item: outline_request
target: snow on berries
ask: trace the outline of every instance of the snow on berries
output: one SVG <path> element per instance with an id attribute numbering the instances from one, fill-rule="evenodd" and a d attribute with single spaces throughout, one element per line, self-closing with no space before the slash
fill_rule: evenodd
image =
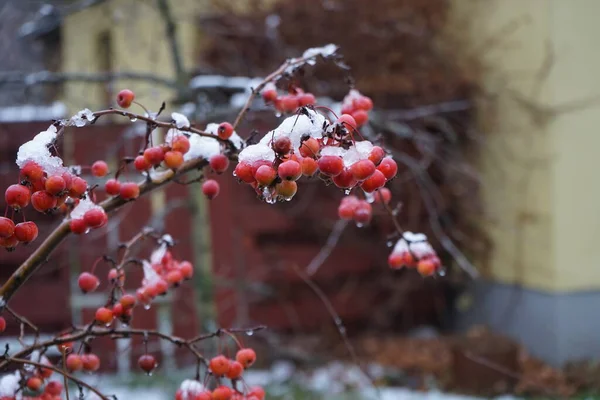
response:
<path id="1" fill-rule="evenodd" d="M 365 124 L 369 118 L 368 112 L 373 108 L 373 101 L 368 97 L 363 95 L 355 89 L 352 89 L 344 98 L 342 102 L 342 114 L 348 115 L 352 117 L 356 127 L 359 127 Z"/>
<path id="2" fill-rule="evenodd" d="M 405 232 L 402 236 L 396 243 L 388 258 L 388 263 L 391 269 L 399 269 L 403 267 L 412 268 L 416 268 L 421 275 L 425 276 L 429 276 L 440 270 L 441 266 L 441 262 L 433 248 L 424 234 L 420 233 Z"/>

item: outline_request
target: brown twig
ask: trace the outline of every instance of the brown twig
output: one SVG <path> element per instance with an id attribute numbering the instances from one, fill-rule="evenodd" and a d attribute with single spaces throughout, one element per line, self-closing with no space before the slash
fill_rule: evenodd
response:
<path id="1" fill-rule="evenodd" d="M 231 333 L 244 333 L 248 334 L 249 333 L 253 334 L 255 332 L 266 329 L 267 326 L 261 325 L 250 328 L 237 328 L 229 329 L 223 330 L 225 329 L 220 329 L 212 333 L 205 334 L 199 335 L 187 341 L 191 344 L 214 337 L 220 336 L 221 334 L 226 332 Z"/>
<path id="2" fill-rule="evenodd" d="M 5 308 L 8 313 L 14 318 L 23 326 L 27 326 L 30 328 L 34 331 L 36 336 L 36 341 L 39 334 L 39 329 L 30 321 L 26 318 L 18 314 L 12 309 L 10 307 L 6 306 Z M 23 331 L 21 335 L 22 336 L 23 336 Z M 22 341 L 22 337 L 20 338 Z"/>
<path id="3" fill-rule="evenodd" d="M 337 245 L 338 242 L 349 222 L 348 220 L 339 219 L 335 224 L 332 230 L 329 235 L 325 244 L 320 250 L 317 255 L 313 258 L 306 268 L 306 274 L 309 276 L 313 276 L 328 258 Z"/>
<path id="4" fill-rule="evenodd" d="M 15 357 L 11 357 L 6 360 L 10 363 L 14 363 L 26 365 L 30 365 L 45 369 L 49 369 L 60 374 L 64 377 L 76 383 L 76 384 L 86 388 L 94 393 L 103 400 L 109 400 L 109 398 L 105 396 L 94 387 L 79 379 L 70 374 L 69 373 L 51 365 L 44 364 L 37 362 L 29 360 L 19 358 Z M 68 392 L 68 387 L 65 385 L 64 391 Z"/>

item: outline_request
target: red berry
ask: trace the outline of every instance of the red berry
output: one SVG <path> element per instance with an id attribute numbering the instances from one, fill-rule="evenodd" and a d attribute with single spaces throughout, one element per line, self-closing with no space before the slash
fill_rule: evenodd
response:
<path id="1" fill-rule="evenodd" d="M 356 122 L 356 126 L 359 127 L 363 125 L 368 121 L 369 117 L 367 112 L 363 110 L 358 110 L 354 112 L 353 111 L 352 116 Z"/>
<path id="2" fill-rule="evenodd" d="M 63 390 L 63 386 L 60 382 L 56 381 L 51 381 L 46 384 L 45 391 L 47 393 L 54 396 L 59 396 Z"/>
<path id="3" fill-rule="evenodd" d="M 81 356 L 82 362 L 83 370 L 91 372 L 97 371 L 99 369 L 100 365 L 100 360 L 98 356 L 92 353 L 88 353 L 90 354 L 85 354 Z"/>
<path id="4" fill-rule="evenodd" d="M 236 355 L 236 360 L 245 368 L 249 368 L 256 360 L 256 354 L 254 350 L 250 348 L 245 348 L 239 350 Z"/>
<path id="5" fill-rule="evenodd" d="M 8 206 L 12 208 L 17 210 L 25 207 L 29 204 L 31 193 L 29 189 L 25 186 L 18 184 L 13 184 L 8 187 L 5 192 L 5 200 Z"/>
<path id="6" fill-rule="evenodd" d="M 146 149 L 143 154 L 143 156 L 150 165 L 156 165 L 160 164 L 163 160 L 165 154 L 163 150 L 160 146 L 155 146 Z"/>
<path id="7" fill-rule="evenodd" d="M 65 365 L 67 369 L 71 372 L 78 371 L 82 369 L 83 365 L 83 363 L 80 356 L 76 354 L 69 354 L 66 359 Z"/>
<path id="8" fill-rule="evenodd" d="M 371 221 L 372 217 L 372 206 L 368 202 L 364 200 L 360 200 L 357 204 L 354 213 L 353 218 L 356 223 L 360 225 L 366 225 Z"/>
<path id="9" fill-rule="evenodd" d="M 32 376 L 27 380 L 26 385 L 29 390 L 36 392 L 40 389 L 43 383 L 41 379 L 40 378 L 36 376 Z"/>
<path id="10" fill-rule="evenodd" d="M 31 197 L 31 203 L 34 209 L 40 212 L 47 212 L 52 208 L 56 207 L 57 203 L 57 198 L 45 191 L 36 191 Z"/>
<path id="11" fill-rule="evenodd" d="M 183 154 L 184 154 L 188 152 L 190 148 L 190 144 L 189 140 L 186 136 L 182 135 L 176 135 L 171 142 L 171 150 L 173 151 L 177 151 Z"/>
<path id="12" fill-rule="evenodd" d="M 397 163 L 390 157 L 385 157 L 377 167 L 378 170 L 382 172 L 385 178 L 385 179 L 389 180 L 393 178 L 397 173 L 397 168 L 398 170 Z"/>
<path id="13" fill-rule="evenodd" d="M 157 295 L 161 295 L 165 294 L 168 290 L 168 283 L 166 280 L 160 279 L 162 280 L 157 281 L 152 288 L 153 292 Z"/>
<path id="14" fill-rule="evenodd" d="M 220 188 L 218 182 L 212 179 L 210 179 L 205 181 L 202 185 L 202 191 L 205 196 L 209 199 L 213 199 L 219 194 Z"/>
<path id="15" fill-rule="evenodd" d="M 257 183 L 261 186 L 268 186 L 276 179 L 277 173 L 273 167 L 269 165 L 261 165 L 256 171 L 254 176 Z"/>
<path id="16" fill-rule="evenodd" d="M 85 193 L 87 189 L 87 182 L 83 179 L 80 177 L 74 177 L 71 182 L 70 190 L 69 191 L 69 195 L 74 198 L 78 198 L 82 197 Z"/>
<path id="17" fill-rule="evenodd" d="M 205 391 L 197 394 L 196 395 L 193 400 L 212 400 L 212 393 L 208 391 Z"/>
<path id="18" fill-rule="evenodd" d="M 438 266 L 434 259 L 430 258 L 426 258 L 428 259 L 422 259 L 418 261 L 417 266 L 417 271 L 423 276 L 430 276 L 434 274 L 437 269 Z"/>
<path id="19" fill-rule="evenodd" d="M 107 218 L 106 214 L 103 209 L 99 208 L 93 208 L 85 212 L 83 219 L 87 226 L 91 228 L 98 228 L 102 226 L 107 222 Z"/>
<path id="20" fill-rule="evenodd" d="M 124 89 L 119 92 L 117 96 L 117 103 L 120 107 L 125 108 L 129 108 L 134 100 L 135 96 L 133 92 L 132 91 L 128 89 Z"/>
<path id="21" fill-rule="evenodd" d="M 5 318 L 0 316 L 0 333 L 4 332 L 6 328 L 6 320 L 4 319 Z"/>
<path id="22" fill-rule="evenodd" d="M 277 98 L 278 95 L 276 89 L 264 89 L 262 93 L 263 100 L 266 102 L 274 102 Z"/>
<path id="23" fill-rule="evenodd" d="M 119 181 L 115 179 L 109 179 L 105 184 L 105 190 L 108 195 L 112 195 L 113 196 L 119 194 L 120 188 L 121 185 Z"/>
<path id="24" fill-rule="evenodd" d="M 39 180 L 30 182 L 30 189 L 31 193 L 34 193 L 38 191 L 42 191 L 46 189 L 45 186 L 47 178 L 45 177 L 44 177 Z"/>
<path id="25" fill-rule="evenodd" d="M 228 169 L 229 165 L 229 161 L 227 157 L 225 155 L 221 154 L 216 154 L 210 158 L 209 163 L 210 167 L 218 174 L 222 173 Z"/>
<path id="26" fill-rule="evenodd" d="M 233 393 L 232 389 L 226 386 L 220 386 L 213 390 L 212 395 L 212 400 L 231 400 L 233 395 Z"/>
<path id="27" fill-rule="evenodd" d="M 108 166 L 106 162 L 101 160 L 98 160 L 92 164 L 91 171 L 92 175 L 96 176 L 97 177 L 103 177 L 107 175 L 108 173 Z"/>
<path id="28" fill-rule="evenodd" d="M 276 139 L 273 143 L 273 148 L 276 153 L 280 155 L 284 155 L 289 153 L 291 151 L 292 145 L 291 141 L 288 136 L 283 136 Z"/>
<path id="29" fill-rule="evenodd" d="M 157 367 L 157 363 L 155 357 L 151 355 L 147 354 L 146 354 L 139 357 L 138 362 L 139 367 L 144 371 L 149 374 L 150 373 Z"/>
<path id="30" fill-rule="evenodd" d="M 404 265 L 404 254 L 400 252 L 392 252 L 388 257 L 388 265 L 393 269 L 399 269 L 403 267 Z"/>
<path id="31" fill-rule="evenodd" d="M 169 284 L 175 286 L 180 284 L 183 280 L 183 274 L 178 270 L 172 270 L 167 273 L 166 279 Z"/>
<path id="32" fill-rule="evenodd" d="M 188 261 L 184 261 L 180 263 L 179 268 L 184 278 L 185 279 L 189 279 L 193 276 L 194 270 L 193 265 Z"/>
<path id="33" fill-rule="evenodd" d="M 377 169 L 370 177 L 361 184 L 361 188 L 367 193 L 371 193 L 380 188 L 384 186 L 386 182 L 386 178 L 382 172 Z"/>
<path id="34" fill-rule="evenodd" d="M 182 153 L 178 151 L 168 151 L 164 156 L 164 160 L 165 164 L 168 168 L 175 169 L 179 168 L 184 162 L 184 158 Z"/>
<path id="35" fill-rule="evenodd" d="M 119 318 L 123 315 L 124 311 L 122 304 L 118 303 L 117 302 L 112 308 L 113 317 L 118 318 Z"/>
<path id="36" fill-rule="evenodd" d="M 357 181 L 362 181 L 370 177 L 375 172 L 376 168 L 375 164 L 371 161 L 367 159 L 368 160 L 361 160 L 351 165 L 349 169 L 352 174 Z"/>
<path id="37" fill-rule="evenodd" d="M 355 196 L 348 196 L 343 198 L 338 207 L 338 215 L 341 219 L 350 220 L 354 218 L 354 213 L 356 209 L 359 202 L 358 198 Z"/>
<path id="38" fill-rule="evenodd" d="M 66 190 L 66 183 L 63 177 L 56 175 L 52 175 L 47 178 L 45 182 L 45 189 L 49 194 L 53 195 L 57 195 Z"/>
<path id="39" fill-rule="evenodd" d="M 209 363 L 209 367 L 213 374 L 220 376 L 227 374 L 229 367 L 229 361 L 224 355 L 220 355 L 211 359 Z"/>
<path id="40" fill-rule="evenodd" d="M 20 176 L 29 182 L 39 181 L 43 178 L 44 174 L 42 167 L 33 161 L 27 161 L 23 166 L 20 172 Z"/>
<path id="41" fill-rule="evenodd" d="M 325 175 L 333 177 L 339 175 L 344 169 L 344 164 L 342 158 L 337 156 L 330 155 L 326 155 L 321 157 L 318 161 L 319 170 Z"/>
<path id="42" fill-rule="evenodd" d="M 13 251 L 19 243 L 19 241 L 14 234 L 13 235 L 7 238 L 0 238 L 0 247 L 4 247 L 7 251 Z"/>
<path id="43" fill-rule="evenodd" d="M 232 135 L 234 131 L 233 127 L 230 123 L 226 122 L 222 122 L 218 127 L 217 131 L 218 137 L 224 140 L 225 140 L 229 139 Z"/>
<path id="44" fill-rule="evenodd" d="M 353 106 L 358 109 L 368 111 L 372 109 L 373 107 L 373 103 L 371 99 L 369 97 L 365 96 L 360 96 L 353 101 Z"/>
<path id="45" fill-rule="evenodd" d="M 264 400 L 266 394 L 265 393 L 264 389 L 261 387 L 256 386 L 251 388 L 248 394 L 248 397 L 254 396 L 256 399 L 257 400 Z"/>
<path id="46" fill-rule="evenodd" d="M 129 294 L 126 294 L 121 297 L 120 302 L 120 303 L 125 309 L 129 309 L 134 307 L 136 303 L 136 299 L 133 295 Z"/>
<path id="47" fill-rule="evenodd" d="M 4 238 L 3 239 L 11 237 L 13 235 L 15 226 L 14 222 L 10 219 L 5 217 L 0 217 L 0 238 Z"/>
<path id="48" fill-rule="evenodd" d="M 333 181 L 336 186 L 340 188 L 350 188 L 354 187 L 357 183 L 357 181 L 350 170 L 348 169 L 344 169 L 341 173 L 334 177 L 333 176 Z"/>
<path id="49" fill-rule="evenodd" d="M 391 200 L 392 195 L 390 189 L 386 188 L 387 187 L 383 187 L 374 192 L 375 203 L 384 204 L 388 204 Z"/>
<path id="50" fill-rule="evenodd" d="M 349 114 L 342 114 L 338 119 L 336 122 L 343 125 L 347 130 L 352 131 L 357 127 L 357 124 L 354 118 Z"/>
<path id="51" fill-rule="evenodd" d="M 318 169 L 318 164 L 316 160 L 310 157 L 303 157 L 300 162 L 302 169 L 302 173 L 305 177 L 306 176 L 310 177 L 314 175 Z"/>
<path id="52" fill-rule="evenodd" d="M 299 101 L 297 96 L 291 95 L 281 96 L 280 102 L 282 110 L 282 111 L 287 112 L 294 112 L 300 106 Z"/>
<path id="53" fill-rule="evenodd" d="M 70 173 L 69 172 L 65 172 L 61 174 L 61 176 L 65 182 L 65 188 L 68 192 L 70 190 L 74 176 Z"/>
<path id="54" fill-rule="evenodd" d="M 105 307 L 101 307 L 96 310 L 95 316 L 95 320 L 99 323 L 102 324 L 107 325 L 111 323 L 113 319 L 113 314 L 111 309 Z"/>
<path id="55" fill-rule="evenodd" d="M 254 173 L 252 166 L 250 164 L 243 162 L 239 162 L 241 163 L 238 163 L 234 171 L 234 175 L 239 179 L 244 182 L 248 183 L 252 183 L 255 182 Z"/>
<path id="56" fill-rule="evenodd" d="M 378 146 L 374 146 L 372 149 L 370 154 L 368 158 L 377 166 L 377 164 L 378 166 L 385 156 L 385 152 L 382 148 Z"/>
<path id="57" fill-rule="evenodd" d="M 302 170 L 300 164 L 294 160 L 290 160 L 284 162 L 279 165 L 277 170 L 279 177 L 283 180 L 295 181 L 300 178 L 302 174 Z"/>
<path id="58" fill-rule="evenodd" d="M 236 361 L 229 361 L 229 366 L 228 370 L 225 374 L 227 378 L 232 379 L 236 379 L 240 378 L 243 372 L 244 368 L 240 362 Z"/>
<path id="59" fill-rule="evenodd" d="M 297 190 L 297 182 L 293 181 L 284 180 L 284 181 L 278 183 L 275 187 L 275 188 L 277 195 L 282 197 L 287 200 L 289 200 L 296 194 Z"/>
<path id="60" fill-rule="evenodd" d="M 134 182 L 125 182 L 121 184 L 119 195 L 120 193 L 120 197 L 126 200 L 131 200 L 135 199 L 140 196 L 139 195 L 139 189 L 138 185 Z"/>
<path id="61" fill-rule="evenodd" d="M 83 234 L 87 232 L 88 227 L 83 218 L 79 219 L 72 219 L 70 222 L 70 230 L 75 234 Z"/>
<path id="62" fill-rule="evenodd" d="M 309 157 L 316 158 L 318 154 L 320 147 L 319 143 L 316 139 L 311 137 L 312 138 L 306 139 L 308 140 L 303 141 L 299 148 L 300 155 L 303 157 Z"/>
<path id="63" fill-rule="evenodd" d="M 21 222 L 15 226 L 14 235 L 19 242 L 26 244 L 33 241 L 37 238 L 38 234 L 38 228 L 36 224 L 30 220 L 26 222 Z"/>
<path id="64" fill-rule="evenodd" d="M 138 155 L 134 160 L 134 168 L 138 171 L 142 172 L 147 170 L 151 168 L 151 163 L 142 155 Z"/>
<path id="65" fill-rule="evenodd" d="M 310 93 L 306 93 L 301 95 L 298 98 L 299 106 L 314 105 L 316 101 L 315 96 Z"/>
<path id="66" fill-rule="evenodd" d="M 78 282 L 79 287 L 83 293 L 93 292 L 99 285 L 99 279 L 93 274 L 86 272 L 84 272 L 79 275 Z"/>

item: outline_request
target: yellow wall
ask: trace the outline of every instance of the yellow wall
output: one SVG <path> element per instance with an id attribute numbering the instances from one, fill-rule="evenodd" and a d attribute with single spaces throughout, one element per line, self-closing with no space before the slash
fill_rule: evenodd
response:
<path id="1" fill-rule="evenodd" d="M 63 47 L 63 70 L 67 72 L 80 72 L 93 73 L 99 71 L 99 58 L 96 45 L 98 36 L 104 31 L 109 30 L 112 36 L 113 56 L 113 71 L 131 71 L 151 73 L 167 78 L 174 78 L 174 70 L 166 38 L 164 23 L 157 11 L 155 1 L 124 0 L 109 0 L 102 3 L 67 16 L 62 27 Z M 198 43 L 196 18 L 206 2 L 202 0 L 171 0 L 173 16 L 177 23 L 178 34 L 183 61 L 187 70 L 195 64 Z M 99 109 L 105 107 L 100 84 L 78 83 L 70 83 L 65 86 L 64 100 L 71 111 L 76 111 L 84 107 Z M 135 91 L 138 100 L 151 109 L 157 111 L 162 101 L 172 100 L 174 92 L 162 86 L 141 81 L 122 81 L 115 82 L 115 92 L 123 88 L 129 88 Z"/>
<path id="2" fill-rule="evenodd" d="M 600 34 L 600 26 L 593 17 L 600 12 L 600 2 L 593 0 L 490 0 L 483 2 L 454 0 L 454 22 L 462 27 L 468 21 L 469 48 L 484 64 L 482 83 L 486 91 L 481 100 L 480 121 L 486 144 L 480 160 L 488 217 L 483 223 L 495 244 L 490 265 L 491 275 L 500 282 L 521 283 L 532 288 L 557 291 L 593 289 L 600 288 L 600 270 L 594 261 L 600 254 L 594 249 L 600 220 L 596 211 L 600 205 L 600 187 L 595 175 L 596 149 L 600 147 L 600 137 L 597 131 L 600 119 L 597 105 L 560 114 L 566 104 L 600 94 L 600 58 L 594 42 Z"/>

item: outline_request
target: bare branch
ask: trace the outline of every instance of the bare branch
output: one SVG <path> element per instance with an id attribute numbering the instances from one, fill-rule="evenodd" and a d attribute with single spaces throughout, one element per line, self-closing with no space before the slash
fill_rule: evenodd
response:
<path id="1" fill-rule="evenodd" d="M 157 0 L 159 12 L 164 20 L 166 32 L 167 40 L 168 41 L 171 53 L 171 57 L 176 75 L 176 85 L 181 88 L 187 84 L 187 75 L 184 69 L 179 43 L 177 39 L 177 27 L 173 18 L 170 6 L 167 0 Z"/>
<path id="2" fill-rule="evenodd" d="M 311 261 L 306 268 L 306 274 L 310 276 L 314 275 L 317 271 L 327 259 L 335 248 L 340 238 L 343 233 L 349 222 L 348 220 L 339 219 L 335 224 L 326 242 L 325 246 L 321 248 L 319 252 Z"/>

